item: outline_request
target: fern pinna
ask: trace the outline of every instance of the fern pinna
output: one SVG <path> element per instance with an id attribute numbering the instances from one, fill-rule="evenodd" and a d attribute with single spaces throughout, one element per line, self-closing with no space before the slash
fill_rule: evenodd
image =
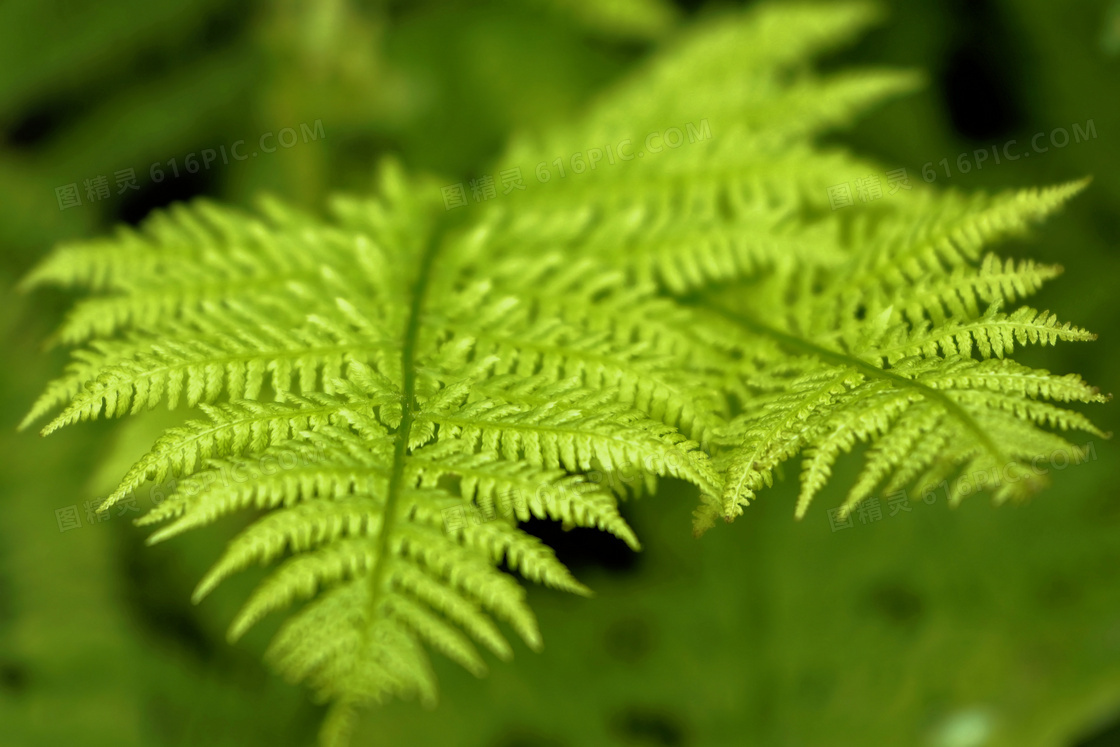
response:
<path id="1" fill-rule="evenodd" d="M 512 650 L 493 618 L 505 622 L 533 648 L 542 642 L 523 590 L 501 564 L 533 581 L 586 594 L 547 546 L 517 527 L 531 516 L 612 532 L 636 549 L 639 541 L 618 513 L 618 500 L 655 488 L 660 476 L 696 485 L 695 532 L 740 515 L 783 462 L 803 454 L 800 518 L 841 454 L 865 442 L 864 466 L 841 509 L 846 512 L 872 493 L 984 471 L 996 501 L 1019 497 L 1038 487 L 1029 458 L 1069 444 L 1053 428 L 1099 432 L 1083 415 L 1055 404 L 1106 399 L 1078 377 L 1032 369 L 1008 358 L 1017 345 L 1093 338 L 1048 312 L 1012 306 L 1060 271 L 1054 266 L 998 258 L 985 247 L 1043 217 L 1084 186 L 1081 182 L 996 196 L 937 193 L 917 182 L 890 199 L 830 211 L 828 187 L 878 170 L 876 165 L 814 144 L 816 135 L 918 81 L 910 73 L 869 69 L 821 77 L 804 61 L 853 35 L 876 15 L 864 5 L 782 5 L 700 25 L 568 126 L 513 142 L 494 170 L 521 169 L 624 139 L 640 150 L 645 134 L 689 127 L 697 138 L 583 170 L 463 208 L 447 209 L 438 180 L 385 162 L 373 197 L 337 196 L 325 219 L 264 199 L 256 216 L 204 202 L 175 206 L 112 238 L 61 246 L 25 283 L 84 287 L 95 293 L 72 310 L 56 339 L 79 348 L 66 375 L 49 386 L 26 423 L 62 408 L 44 433 L 81 420 L 184 405 L 200 413 L 162 436 L 102 505 L 106 510 L 150 481 L 179 478 L 175 492 L 140 521 L 165 524 L 150 539 L 158 542 L 245 508 L 262 511 L 199 584 L 196 599 L 250 564 L 280 561 L 231 624 L 232 640 L 270 612 L 304 602 L 275 638 L 268 655 L 279 670 L 333 703 L 323 740 L 343 740 L 358 704 L 399 696 L 436 697 L 426 646 L 481 674 L 487 667 L 474 642 L 507 659 Z M 312 447 L 322 458 L 269 476 L 250 469 L 262 457 Z M 464 507 L 490 520 L 448 523 L 447 511 Z M 251 477 L 232 486 L 219 476 L 232 469 Z M 958 479 L 955 500 L 972 489 Z"/>

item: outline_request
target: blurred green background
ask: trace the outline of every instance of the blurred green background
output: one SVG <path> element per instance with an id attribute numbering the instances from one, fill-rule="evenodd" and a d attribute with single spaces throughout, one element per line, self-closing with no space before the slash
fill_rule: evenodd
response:
<path id="1" fill-rule="evenodd" d="M 652 0 L 362 3 L 333 0 L 277 2 L 0 0 L 0 320 L 5 348 L 0 420 L 0 745 L 311 745 L 322 713 L 300 689 L 284 684 L 258 664 L 269 627 L 231 648 L 223 631 L 253 578 L 233 583 L 198 608 L 189 605 L 190 590 L 227 537 L 213 530 L 148 550 L 125 514 L 91 525 L 84 509 L 143 447 L 160 415 L 131 426 L 100 422 L 67 429 L 46 441 L 14 427 L 46 382 L 61 372 L 67 354 L 41 348 L 71 300 L 60 293 L 27 297 L 14 290 L 19 278 L 60 239 L 95 236 L 171 202 L 203 195 L 242 205 L 263 189 L 315 208 L 329 189 L 365 190 L 378 155 L 395 151 L 407 165 L 447 174 L 449 183 L 480 174 L 510 136 L 567 119 L 601 89 L 714 4 Z M 1053 486 L 1026 506 L 996 510 L 981 496 L 952 511 L 941 501 L 871 521 L 833 532 L 825 510 L 841 500 L 844 470 L 801 523 L 793 521 L 793 479 L 773 489 L 738 521 L 693 541 L 688 520 L 694 497 L 680 488 L 623 508 L 646 547 L 636 556 L 607 536 L 534 525 L 597 595 L 587 600 L 531 588 L 547 647 L 539 656 L 525 649 L 480 681 L 437 657 L 443 700 L 435 711 L 400 702 L 364 714 L 354 744 L 525 747 L 756 745 L 760 746 L 1101 747 L 1120 744 L 1120 502 L 1115 443 L 1100 441 L 1087 462 L 1052 472 Z M 1120 252 L 1120 3 L 1102 0 L 894 0 L 883 24 L 823 67 L 868 63 L 920 68 L 930 79 L 924 92 L 890 103 L 834 139 L 916 179 L 933 162 L 938 185 L 966 190 L 1023 187 L 1094 175 L 1091 188 L 1028 240 L 1000 250 L 1062 264 L 1067 271 L 1032 304 L 1101 334 L 1097 343 L 1028 351 L 1028 362 L 1059 372 L 1076 371 L 1106 391 L 1117 391 Z M 938 161 L 1016 140 L 1021 153 L 1035 134 L 1093 124 L 1094 138 L 946 177 Z M 286 128 L 300 135 L 294 145 L 248 157 Z M 1120 431 L 1116 406 L 1092 412 L 1105 430 Z M 58 511 L 74 507 L 83 526 L 61 532 Z"/>

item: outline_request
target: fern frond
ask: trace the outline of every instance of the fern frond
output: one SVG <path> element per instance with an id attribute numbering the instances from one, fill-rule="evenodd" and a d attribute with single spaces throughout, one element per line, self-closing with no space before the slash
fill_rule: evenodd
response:
<path id="1" fill-rule="evenodd" d="M 787 461 L 803 456 L 797 518 L 804 516 L 843 455 L 866 445 L 862 468 L 840 509 L 843 516 L 876 491 L 943 486 L 953 503 L 983 488 L 998 502 L 1024 497 L 1040 485 L 1030 460 L 1070 444 L 1070 429 L 1107 436 L 1071 405 L 1108 399 L 1075 375 L 1054 375 L 1010 360 L 1021 345 L 1093 340 L 1092 333 L 1017 303 L 1060 272 L 1055 266 L 1000 258 L 988 248 L 999 239 L 1021 234 L 1085 187 L 1086 180 L 993 196 L 934 192 L 924 186 L 849 213 L 827 210 L 827 187 L 878 170 L 874 164 L 812 143 L 813 137 L 918 81 L 912 73 L 877 70 L 818 77 L 804 62 L 849 37 L 877 16 L 867 4 L 781 3 L 700 26 L 568 125 L 512 143 L 499 163 L 522 168 L 628 140 L 637 151 L 677 127 L 680 142 L 557 178 L 533 190 L 455 213 L 441 204 L 440 181 L 384 162 L 375 196 L 334 196 L 327 217 L 305 215 L 272 200 L 251 215 L 201 202 L 154 213 L 137 231 L 59 249 L 27 277 L 25 288 L 51 284 L 94 291 L 67 319 L 58 339 L 80 345 L 66 374 L 48 386 L 23 426 L 59 411 L 43 433 L 83 420 L 137 413 L 163 403 L 202 411 L 161 437 L 101 506 L 104 511 L 150 482 L 165 499 L 139 523 L 161 524 L 149 541 L 162 542 L 245 510 L 261 514 L 238 535 L 195 590 L 198 602 L 229 576 L 255 564 L 276 564 L 231 623 L 234 640 L 267 615 L 302 603 L 275 636 L 267 657 L 289 679 L 305 682 L 333 704 L 323 734 L 331 742 L 350 731 L 356 706 L 393 697 L 437 697 L 428 648 L 439 651 L 477 675 L 488 666 L 476 643 L 503 659 L 513 654 L 498 620 L 537 650 L 542 638 L 521 586 L 501 566 L 535 582 L 579 594 L 589 594 L 546 546 L 517 526 L 532 517 L 610 532 L 637 550 L 638 539 L 619 513 L 618 500 L 652 490 L 663 477 L 689 482 L 700 496 L 694 532 L 741 515 Z"/>
<path id="2" fill-rule="evenodd" d="M 118 487 L 106 501 L 106 508 L 116 503 L 148 481 L 163 483 L 169 476 L 186 477 L 204 468 L 209 461 L 221 456 L 242 455 L 249 453 L 264 453 L 271 444 L 283 442 L 307 429 L 320 429 L 345 419 L 342 412 L 352 405 L 346 402 L 326 395 L 310 395 L 306 400 L 289 396 L 293 405 L 248 401 L 215 406 L 199 405 L 209 420 L 192 420 L 181 426 L 171 428 L 158 439 L 152 449 L 129 470 Z M 176 499 L 160 506 L 140 521 L 161 520 L 178 515 L 182 506 Z M 231 473 L 239 463 L 232 463 Z"/>
<path id="3" fill-rule="evenodd" d="M 858 258 L 836 274 L 835 288 L 844 291 L 834 298 L 826 297 L 830 303 L 841 302 L 841 307 L 881 294 L 883 306 L 905 303 L 912 285 L 934 283 L 952 269 L 973 263 L 979 258 L 981 249 L 997 240 L 1025 233 L 1029 226 L 1054 211 L 1087 186 L 1089 179 L 1049 187 L 1021 190 L 991 197 L 983 195 L 966 198 L 950 193 L 934 196 L 919 196 L 893 216 L 865 229 L 866 234 L 852 240 L 862 243 Z M 1027 262 L 996 288 L 1011 288 L 1022 296 L 1034 289 L 1051 273 Z M 974 283 L 989 281 L 994 267 L 988 263 Z M 965 275 L 976 277 L 975 271 L 950 277 L 959 286 Z M 1007 301 L 1016 297 L 1007 293 Z M 988 290 L 996 290 L 987 282 Z M 1014 269 L 1005 265 L 1005 272 Z"/>
<path id="4" fill-rule="evenodd" d="M 939 324 L 949 317 L 976 317 L 981 306 L 1004 302 L 1013 302 L 1036 292 L 1045 282 L 1055 278 L 1062 272 L 1060 266 L 1039 264 L 1031 260 L 1002 260 L 994 254 L 987 254 L 975 270 L 970 266 L 956 268 L 948 275 L 922 279 L 909 287 L 905 296 L 898 294 L 892 298 L 911 325 L 919 326 L 927 317 L 935 324 Z"/>
<path id="5" fill-rule="evenodd" d="M 1031 422 L 1077 427 L 1101 434 L 1078 413 L 1058 408 L 1038 409 L 1032 401 L 1041 397 L 1066 402 L 1101 402 L 1107 400 L 1076 376 L 1054 377 L 1001 358 L 1015 342 L 1051 342 L 1057 339 L 1091 339 L 1091 335 L 1026 309 L 1009 316 L 991 313 L 969 329 L 951 321 L 932 333 L 941 343 L 880 349 L 875 343 L 857 354 L 826 348 L 797 335 L 776 330 L 744 316 L 733 316 L 752 334 L 765 335 L 803 356 L 800 369 L 784 358 L 781 365 L 801 374 L 790 378 L 779 393 L 757 400 L 730 425 L 722 440 L 736 444 L 724 459 L 726 477 L 724 497 L 717 510 L 726 517 L 737 515 L 758 490 L 770 483 L 773 467 L 805 449 L 808 456 L 796 515 L 803 516 L 811 499 L 828 478 L 833 461 L 860 441 L 871 443 L 876 461 L 868 466 L 853 495 L 864 498 L 868 481 L 901 468 L 906 461 L 916 465 L 926 456 L 943 464 L 970 464 L 974 471 L 1001 469 L 1026 457 L 1042 436 Z M 923 424 L 906 439 L 925 434 L 935 421 L 952 435 L 940 442 L 934 455 L 874 448 L 909 417 Z M 1003 485 L 996 494 L 997 501 L 1022 494 L 1015 485 Z M 701 509 L 697 525 L 708 526 L 717 503 Z M 967 358 L 975 338 L 982 360 Z M 1009 422 L 1000 414 L 1010 411 L 1017 416 Z M 843 504 L 847 512 L 855 503 Z"/>
<path id="6" fill-rule="evenodd" d="M 1059 323 L 1056 316 L 1046 311 L 1040 312 L 1024 306 L 1009 314 L 998 313 L 998 305 L 993 304 L 981 317 L 964 321 L 958 316 L 935 327 L 923 320 L 914 330 L 903 324 L 888 332 L 881 345 L 875 348 L 875 353 L 893 364 L 902 358 L 918 355 L 970 356 L 975 348 L 982 358 L 996 357 L 1001 358 L 1014 352 L 1016 342 L 1021 346 L 1029 344 L 1054 344 L 1058 341 L 1088 341 L 1096 339 L 1096 335 L 1067 323 Z"/>
<path id="7" fill-rule="evenodd" d="M 329 251 L 309 277 L 259 286 L 241 299 L 214 286 L 214 296 L 190 305 L 187 292 L 149 316 L 118 317 L 133 328 L 118 338 L 96 341 L 68 378 L 55 386 L 34 414 L 65 398 L 72 400 L 45 432 L 78 420 L 140 411 L 164 401 L 202 407 L 208 417 L 171 430 L 134 466 L 103 510 L 151 480 L 166 481 L 169 495 L 143 522 L 171 521 L 150 538 L 161 542 L 246 508 L 267 512 L 235 539 L 195 592 L 199 602 L 233 572 L 286 558 L 233 620 L 230 635 L 235 639 L 266 614 L 312 598 L 297 620 L 344 599 L 364 599 L 359 647 L 380 658 L 377 635 L 389 635 L 401 660 L 381 680 L 334 680 L 323 688 L 340 701 L 378 699 L 389 693 L 435 697 L 428 664 L 416 644 L 422 641 L 479 674 L 486 668 L 453 621 L 504 655 L 482 610 L 507 621 L 535 648 L 540 637 L 519 587 L 497 567 L 503 563 L 530 580 L 577 593 L 588 593 L 546 546 L 515 527 L 532 515 L 613 532 L 636 549 L 639 541 L 618 514 L 615 494 L 581 476 L 591 470 L 615 471 L 639 464 L 648 482 L 658 475 L 682 478 L 712 492 L 720 479 L 703 451 L 676 431 L 675 424 L 699 431 L 719 424 L 719 397 L 676 372 L 675 362 L 703 348 L 711 365 L 719 350 L 682 337 L 670 326 L 641 333 L 629 302 L 658 303 L 650 288 L 636 296 L 622 288 L 623 278 L 565 299 L 562 290 L 577 286 L 578 276 L 521 296 L 515 284 L 468 282 L 477 270 L 451 230 L 388 167 L 383 202 L 344 203 L 352 221 L 365 223 L 384 248 L 370 254 L 374 237 L 358 233 L 334 244 L 351 252 L 346 262 L 333 263 Z M 186 261 L 195 256 L 186 235 L 155 250 Z M 238 245 L 267 264 L 282 238 Z M 397 223 L 423 219 L 431 227 L 417 239 Z M 119 332 L 117 324 L 88 330 L 104 338 Z M 437 265 L 432 258 L 441 250 L 459 260 Z M 369 269 L 370 276 L 345 272 L 348 263 Z M 447 517 L 466 510 L 467 519 L 452 527 Z M 441 293 L 442 304 L 428 306 L 428 293 Z M 399 214 L 385 213 L 393 200 L 401 201 Z M 236 231 L 224 231 L 216 241 L 232 241 Z M 258 401 L 270 388 L 275 404 Z M 293 659 L 288 674 L 306 671 Z M 305 454 L 285 466 L 284 454 Z M 192 222 L 190 238 L 206 233 Z M 594 311 L 600 300 L 609 322 Z M 293 642 L 279 635 L 278 650 Z"/>

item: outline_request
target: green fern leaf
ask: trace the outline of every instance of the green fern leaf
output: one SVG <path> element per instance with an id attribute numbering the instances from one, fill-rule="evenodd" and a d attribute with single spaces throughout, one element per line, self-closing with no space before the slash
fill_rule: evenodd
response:
<path id="1" fill-rule="evenodd" d="M 303 214 L 270 199 L 252 216 L 201 201 L 153 214 L 139 230 L 61 247 L 28 276 L 24 286 L 82 287 L 95 294 L 75 307 L 56 339 L 79 346 L 73 363 L 32 408 L 24 426 L 61 409 L 43 433 L 83 420 L 135 414 L 161 404 L 195 410 L 190 420 L 165 432 L 102 505 L 104 511 L 151 482 L 163 500 L 139 523 L 160 525 L 149 541 L 167 541 L 242 511 L 256 514 L 195 590 L 200 602 L 228 577 L 253 565 L 275 565 L 230 625 L 235 640 L 267 615 L 294 607 L 267 654 L 279 671 L 333 703 L 323 731 L 324 744 L 342 744 L 360 704 L 406 696 L 434 703 L 437 688 L 427 652 L 435 649 L 479 676 L 488 666 L 476 643 L 503 660 L 513 655 L 501 623 L 537 649 L 542 637 L 514 575 L 577 594 L 590 593 L 541 542 L 517 526 L 532 517 L 610 532 L 637 550 L 640 542 L 619 512 L 619 501 L 652 491 L 664 477 L 692 484 L 699 496 L 694 532 L 741 515 L 787 461 L 803 456 L 797 518 L 805 515 L 842 455 L 866 445 L 863 467 L 839 510 L 843 516 L 875 492 L 947 483 L 953 503 L 982 486 L 953 477 L 979 475 L 997 502 L 1023 497 L 1039 486 L 1029 460 L 1056 448 L 1075 448 L 1060 432 L 1075 429 L 1105 437 L 1082 413 L 1064 405 L 1108 399 L 1075 375 L 1053 375 L 1010 360 L 1021 345 L 1092 340 L 1091 333 L 1018 303 L 1059 273 L 1059 267 L 999 258 L 986 248 L 1050 214 L 1088 182 L 971 198 L 917 188 L 851 214 L 827 210 L 827 187 L 878 168 L 843 152 L 819 148 L 812 138 L 920 80 L 909 72 L 868 70 L 820 77 L 804 64 L 876 19 L 865 4 L 773 4 L 698 27 L 570 124 L 512 142 L 498 166 L 526 168 L 625 141 L 648 157 L 612 150 L 612 160 L 458 213 L 443 206 L 439 180 L 384 163 L 375 196 L 334 196 L 327 218 Z"/>

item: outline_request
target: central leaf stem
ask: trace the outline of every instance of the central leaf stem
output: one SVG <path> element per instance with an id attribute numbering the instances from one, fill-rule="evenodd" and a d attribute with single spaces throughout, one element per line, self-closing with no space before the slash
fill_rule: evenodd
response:
<path id="1" fill-rule="evenodd" d="M 411 298 L 401 346 L 401 419 L 394 436 L 394 456 L 380 530 L 376 540 L 374 567 L 370 575 L 370 600 L 368 621 L 372 622 L 375 618 L 382 591 L 390 541 L 397 518 L 398 504 L 405 487 L 404 480 L 412 428 L 416 413 L 416 379 L 415 360 L 423 313 L 432 269 L 442 243 L 446 228 L 445 221 L 437 219 L 428 236 L 420 258 L 416 276 L 411 287 Z"/>
<path id="2" fill-rule="evenodd" d="M 886 379 L 899 388 L 909 388 L 917 391 L 926 399 L 935 401 L 976 436 L 981 445 L 1001 464 L 1010 461 L 1004 451 L 993 441 L 991 437 L 965 409 L 944 392 L 915 380 L 876 366 L 866 360 L 838 351 L 825 348 L 813 342 L 769 326 L 749 316 L 713 303 L 693 302 L 694 306 L 716 314 L 757 334 L 769 337 L 789 350 L 808 354 L 831 364 L 854 369 L 872 378 Z"/>

